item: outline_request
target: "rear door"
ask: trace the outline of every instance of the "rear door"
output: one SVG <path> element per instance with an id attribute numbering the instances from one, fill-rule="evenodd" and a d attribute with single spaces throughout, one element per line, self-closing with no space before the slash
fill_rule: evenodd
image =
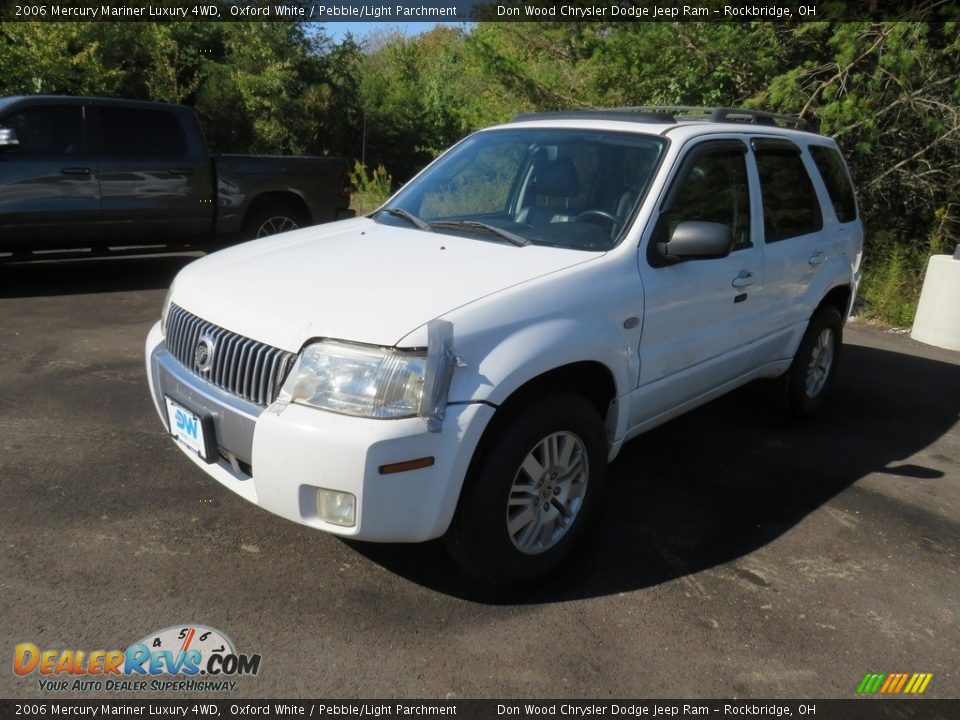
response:
<path id="1" fill-rule="evenodd" d="M 210 230 L 214 211 L 212 195 L 213 180 L 210 162 L 199 136 L 195 138 L 188 134 L 179 113 L 172 108 L 153 108 L 104 105 L 96 107 L 102 152 L 100 167 L 101 207 L 106 234 L 113 238 L 154 239 L 158 242 L 206 233 Z"/>
<path id="2" fill-rule="evenodd" d="M 0 243 L 5 248 L 19 247 L 40 248 L 47 246 L 72 244 L 97 236 L 100 216 L 97 157 L 91 152 L 91 141 L 87 119 L 90 107 L 76 102 L 53 103 L 44 102 L 30 105 L 18 104 L 0 118 L 0 126 L 15 130 L 20 144 L 0 151 Z"/>
<path id="3" fill-rule="evenodd" d="M 820 201 L 812 179 L 816 170 L 812 159 L 805 149 L 785 138 L 753 137 L 751 143 L 759 179 L 763 221 L 760 236 L 766 260 L 766 283 L 763 294 L 771 310 L 764 344 L 759 347 L 756 360 L 762 362 L 789 358 L 793 351 L 793 338 L 808 319 L 819 298 L 812 298 L 810 293 L 819 287 L 818 274 L 825 269 L 828 258 L 840 250 L 836 245 L 836 233 L 831 233 L 825 224 Z"/>

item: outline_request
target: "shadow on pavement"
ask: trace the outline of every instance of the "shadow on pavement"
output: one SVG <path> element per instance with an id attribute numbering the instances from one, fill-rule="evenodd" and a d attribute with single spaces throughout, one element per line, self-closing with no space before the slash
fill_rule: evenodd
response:
<path id="1" fill-rule="evenodd" d="M 776 539 L 842 491 L 872 472 L 898 475 L 904 483 L 944 476 L 937 470 L 903 462 L 947 433 L 957 421 L 960 404 L 960 366 L 856 345 L 846 345 L 834 396 L 821 415 L 805 423 L 794 423 L 763 402 L 761 388 L 752 385 L 658 428 L 627 444 L 609 470 L 607 504 L 589 541 L 559 573 L 530 587 L 496 590 L 464 577 L 446 556 L 441 541 L 418 545 L 381 545 L 351 542 L 351 547 L 392 572 L 437 591 L 476 602 L 495 604 L 531 604 L 589 598 L 649 587 L 740 558 Z"/>
<path id="2" fill-rule="evenodd" d="M 195 252 L 171 255 L 127 256 L 121 257 L 18 262 L 0 262 L 0 298 L 36 297 L 157 289 L 167 289 L 177 272 L 188 263 L 200 257 L 203 253 Z"/>

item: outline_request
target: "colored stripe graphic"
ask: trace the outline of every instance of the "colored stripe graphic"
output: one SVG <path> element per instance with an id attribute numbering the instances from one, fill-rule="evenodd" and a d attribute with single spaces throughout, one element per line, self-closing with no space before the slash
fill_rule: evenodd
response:
<path id="1" fill-rule="evenodd" d="M 881 682 L 885 679 L 885 674 L 871 673 L 866 673 L 857 689 L 857 694 L 871 694 L 875 692 L 879 689 Z"/>
<path id="2" fill-rule="evenodd" d="M 932 677 L 932 673 L 921 673 L 913 675 L 904 692 L 914 694 L 919 694 L 924 692 Z"/>
<path id="3" fill-rule="evenodd" d="M 856 694 L 872 694 L 876 693 L 887 694 L 920 694 L 924 692 L 932 679 L 933 673 L 866 673 L 863 677 L 856 690 Z"/>
<path id="4" fill-rule="evenodd" d="M 908 674 L 904 673 L 900 675 L 900 679 L 896 686 L 891 692 L 899 693 L 908 679 Z"/>

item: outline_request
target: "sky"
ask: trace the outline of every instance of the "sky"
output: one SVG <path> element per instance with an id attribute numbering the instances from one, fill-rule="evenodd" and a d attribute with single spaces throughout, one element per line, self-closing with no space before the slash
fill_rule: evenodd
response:
<path id="1" fill-rule="evenodd" d="M 453 23 L 419 22 L 329 22 L 323 24 L 325 32 L 334 40 L 338 42 L 344 39 L 348 32 L 353 34 L 354 38 L 358 40 L 370 33 L 377 30 L 399 29 L 407 35 L 416 35 L 430 30 L 438 25 L 447 25 Z"/>

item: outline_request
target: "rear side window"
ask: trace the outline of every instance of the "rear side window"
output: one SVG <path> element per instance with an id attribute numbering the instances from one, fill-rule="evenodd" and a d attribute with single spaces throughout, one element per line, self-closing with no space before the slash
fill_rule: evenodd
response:
<path id="1" fill-rule="evenodd" d="M 800 156 L 799 149 L 791 143 L 776 141 L 754 142 L 756 159 L 760 178 L 766 243 L 775 242 L 819 231 L 823 226 L 822 215 L 814 187 Z"/>
<path id="2" fill-rule="evenodd" d="M 71 155 L 83 152 L 83 108 L 79 106 L 62 106 L 47 105 L 22 109 L 12 114 L 0 124 L 15 131 L 20 145 L 7 149 L 7 153 L 26 155 Z"/>
<path id="3" fill-rule="evenodd" d="M 809 146 L 810 152 L 827 189 L 836 215 L 839 222 L 843 223 L 855 220 L 857 216 L 855 197 L 845 166 L 839 154 L 835 149 L 824 146 Z"/>
<path id="4" fill-rule="evenodd" d="M 102 107 L 100 111 L 104 150 L 107 155 L 118 156 L 180 157 L 188 153 L 187 142 L 178 119 L 173 113 L 164 111 L 109 107 Z"/>

